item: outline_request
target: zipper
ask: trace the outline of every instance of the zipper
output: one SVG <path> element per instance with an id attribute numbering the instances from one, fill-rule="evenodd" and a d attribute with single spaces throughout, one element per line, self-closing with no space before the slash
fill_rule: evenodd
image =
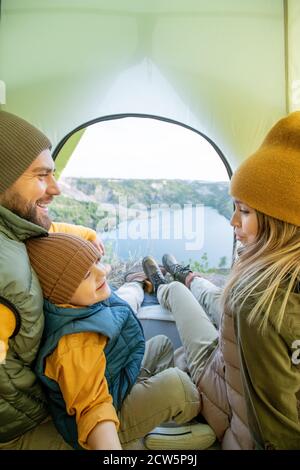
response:
<path id="1" fill-rule="evenodd" d="M 119 384 L 118 396 L 118 400 L 117 407 L 118 411 L 119 411 L 125 398 L 126 398 L 130 391 L 133 385 L 132 381 L 128 372 L 124 367 L 121 372 L 121 376 Z M 127 379 L 127 387 L 122 398 L 122 392 L 123 386 L 125 382 L 125 379 Z"/>

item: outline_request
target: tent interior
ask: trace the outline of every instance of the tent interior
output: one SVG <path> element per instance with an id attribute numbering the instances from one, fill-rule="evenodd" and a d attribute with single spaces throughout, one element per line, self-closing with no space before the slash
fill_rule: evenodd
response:
<path id="1" fill-rule="evenodd" d="M 40 128 L 52 140 L 54 156 L 63 151 L 57 162 L 58 174 L 62 171 L 83 133 L 87 123 L 129 116 L 150 116 L 182 125 L 199 133 L 212 142 L 222 158 L 229 176 L 239 163 L 258 147 L 266 133 L 277 120 L 290 112 L 300 108 L 300 55 L 298 49 L 300 42 L 300 0 L 69 0 L 0 0 L 0 109 L 17 114 Z M 159 311 L 147 317 L 147 308 L 140 314 L 149 335 L 153 333 L 149 318 L 165 319 L 165 329 L 178 347 L 179 341 L 167 312 Z M 71 138 L 62 150 L 62 145 L 75 129 L 81 130 Z"/>
<path id="2" fill-rule="evenodd" d="M 38 126 L 48 134 L 55 146 L 67 134 L 78 126 L 96 118 L 127 113 L 139 113 L 159 116 L 175 120 L 204 133 L 217 144 L 233 168 L 259 145 L 264 135 L 274 122 L 287 113 L 298 108 L 300 104 L 300 57 L 296 47 L 300 42 L 300 3 L 296 0 L 183 0 L 109 0 L 1 0 L 0 51 L 1 109 L 16 113 Z"/>

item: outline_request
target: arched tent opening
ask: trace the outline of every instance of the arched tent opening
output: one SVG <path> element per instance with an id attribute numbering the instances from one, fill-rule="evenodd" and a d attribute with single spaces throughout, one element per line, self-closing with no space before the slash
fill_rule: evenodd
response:
<path id="1" fill-rule="evenodd" d="M 182 263 L 193 262 L 198 270 L 210 272 L 229 267 L 231 262 L 233 232 L 229 224 L 231 213 L 231 201 L 228 194 L 228 184 L 231 174 L 231 168 L 220 148 L 208 137 L 199 131 L 176 121 L 164 117 L 141 114 L 122 114 L 102 117 L 80 125 L 66 136 L 54 150 L 54 157 L 63 195 L 51 206 L 55 220 L 91 225 L 111 247 L 114 261 L 136 261 L 149 253 L 161 258 L 164 252 L 174 251 Z M 224 233 L 220 242 L 219 233 Z"/>
<path id="2" fill-rule="evenodd" d="M 124 114 L 110 115 L 93 119 L 87 122 L 81 124 L 64 136 L 56 146 L 53 152 L 53 157 L 56 162 L 56 170 L 59 175 L 67 162 L 85 130 L 90 126 L 97 123 L 107 121 L 119 119 L 130 118 L 152 119 L 177 125 L 194 132 L 204 138 L 211 145 L 222 161 L 226 169 L 229 178 L 231 178 L 232 172 L 230 165 L 224 154 L 217 144 L 212 139 L 202 132 L 188 125 L 170 118 L 155 115 L 138 113 L 128 113 Z"/>

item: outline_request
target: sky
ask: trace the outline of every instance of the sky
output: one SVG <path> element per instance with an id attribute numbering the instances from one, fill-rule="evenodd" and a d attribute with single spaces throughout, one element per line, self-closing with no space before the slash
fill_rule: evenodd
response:
<path id="1" fill-rule="evenodd" d="M 196 133 L 178 125 L 148 118 L 127 118 L 101 122 L 90 126 L 85 132 L 62 173 L 61 177 L 144 179 L 172 179 L 218 181 L 228 181 L 228 175 L 221 159 L 214 149 L 206 140 Z"/>

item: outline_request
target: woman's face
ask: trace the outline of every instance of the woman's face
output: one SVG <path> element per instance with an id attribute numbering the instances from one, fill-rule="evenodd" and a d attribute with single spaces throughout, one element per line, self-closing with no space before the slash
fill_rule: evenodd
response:
<path id="1" fill-rule="evenodd" d="M 234 199 L 235 209 L 230 222 L 234 228 L 236 239 L 240 241 L 243 246 L 250 244 L 248 243 L 253 243 L 256 239 L 258 231 L 258 220 L 257 216 L 256 211 L 241 201 L 235 200 Z"/>

